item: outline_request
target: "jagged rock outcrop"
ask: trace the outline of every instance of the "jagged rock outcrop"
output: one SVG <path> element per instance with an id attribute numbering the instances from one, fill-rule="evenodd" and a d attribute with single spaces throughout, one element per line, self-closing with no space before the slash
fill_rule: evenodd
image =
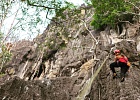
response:
<path id="1" fill-rule="evenodd" d="M 106 28 L 104 31 L 95 31 L 89 24 L 92 18 L 93 11 L 93 7 L 86 7 L 82 9 L 82 14 L 80 13 L 81 9 L 74 11 L 65 11 L 63 17 L 66 19 L 62 19 L 61 17 L 54 18 L 50 25 L 47 27 L 43 34 L 39 35 L 32 41 L 26 41 L 18 42 L 11 50 L 12 54 L 13 52 L 12 60 L 8 62 L 2 70 L 6 75 L 0 78 L 0 99 L 3 100 L 58 100 L 56 99 L 63 100 L 112 100 L 140 100 L 139 75 L 139 70 L 140 66 L 139 59 L 140 61 L 139 48 L 139 33 L 140 31 L 137 27 L 137 31 L 133 31 L 133 27 L 132 30 L 130 25 L 126 35 L 129 34 L 129 38 L 124 38 L 119 34 L 115 30 Z M 113 53 L 110 49 L 114 50 L 115 48 L 120 49 L 125 55 L 129 57 L 130 62 L 132 63 L 132 67 L 126 78 L 125 82 L 121 83 L 120 82 L 119 78 L 113 80 L 111 71 L 110 73 L 109 65 L 113 60 Z M 80 98 L 79 95 L 83 90 L 84 86 L 89 82 L 103 62 L 107 55 L 108 58 L 103 65 L 101 70 L 96 77 L 88 91 L 84 94 L 83 98 Z M 86 10 L 84 15 L 83 10 Z M 135 35 L 131 34 L 134 33 Z"/>

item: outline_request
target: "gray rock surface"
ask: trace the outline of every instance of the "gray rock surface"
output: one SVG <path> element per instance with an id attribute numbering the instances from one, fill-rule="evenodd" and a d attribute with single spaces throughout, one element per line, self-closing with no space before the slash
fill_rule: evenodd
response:
<path id="1" fill-rule="evenodd" d="M 139 39 L 136 37 L 139 37 L 138 33 L 136 33 L 140 31 L 132 31 L 129 35 L 129 39 L 125 38 L 119 38 L 119 34 L 115 31 L 108 29 L 103 30 L 105 31 L 96 31 L 91 28 L 90 23 L 92 18 L 93 8 L 89 7 L 85 8 L 86 13 L 84 16 L 79 13 L 70 12 L 66 12 L 66 19 L 54 18 L 59 24 L 57 24 L 52 21 L 50 25 L 46 29 L 43 34 L 39 35 L 32 41 L 22 41 L 15 44 L 11 51 L 13 55 L 12 60 L 8 62 L 2 70 L 5 75 L 0 77 L 0 100 L 76 100 L 78 96 L 83 90 L 83 88 L 88 82 L 95 73 L 99 67 L 103 62 L 107 55 L 109 55 L 109 57 L 93 82 L 91 88 L 82 99 L 87 100 L 140 100 L 140 78 L 139 70 L 140 62 L 139 64 L 140 57 L 138 52 L 139 50 Z M 116 48 L 121 50 L 129 59 L 132 64 L 132 67 L 126 78 L 125 82 L 120 83 L 120 78 L 113 80 L 112 78 L 112 74 L 109 68 L 110 63 L 114 60 L 113 52 L 110 52 L 111 48 Z M 95 42 L 95 38 L 99 42 L 97 43 Z M 84 20 L 86 23 L 84 23 L 80 20 Z M 119 69 L 116 69 L 119 75 Z M 132 36 L 132 32 L 136 34 Z M 131 30 L 131 25 L 128 29 Z M 85 24 L 88 26 L 85 28 Z"/>

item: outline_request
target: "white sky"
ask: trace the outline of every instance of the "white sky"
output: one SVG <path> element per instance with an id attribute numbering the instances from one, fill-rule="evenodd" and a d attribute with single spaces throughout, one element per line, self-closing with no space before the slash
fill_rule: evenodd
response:
<path id="1" fill-rule="evenodd" d="M 76 5 L 80 5 L 84 3 L 84 1 L 82 0 L 68 0 L 66 1 L 71 2 L 75 4 Z"/>
<path id="2" fill-rule="evenodd" d="M 30 36 L 29 35 L 27 32 L 22 32 L 22 33 L 21 32 L 14 32 L 17 33 L 18 36 L 19 36 L 20 39 L 29 39 Z M 8 25 L 7 24 L 4 30 L 6 31 L 4 33 L 7 33 L 7 31 L 8 31 L 13 20 L 14 16 L 12 16 L 5 21 L 5 23 L 8 23 Z M 85 2 L 83 0 L 67 0 L 68 2 L 71 2 L 78 6 L 78 5 L 80 6 L 82 4 Z M 47 26 L 42 27 L 40 24 L 40 28 L 43 31 L 40 33 L 39 34 L 42 34 L 45 29 Z M 32 35 L 32 37 L 31 38 L 34 38 L 37 34 L 36 35 Z M 15 8 L 15 11 L 18 7 Z M 38 25 L 37 27 L 39 27 Z M 19 35 L 19 34 L 21 34 Z M 42 29 L 41 28 L 42 28 Z"/>

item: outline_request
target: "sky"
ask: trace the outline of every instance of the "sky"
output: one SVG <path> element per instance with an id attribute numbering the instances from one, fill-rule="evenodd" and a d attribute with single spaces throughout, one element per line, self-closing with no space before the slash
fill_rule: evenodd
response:
<path id="1" fill-rule="evenodd" d="M 37 36 L 39 34 L 35 34 L 31 36 L 30 37 L 28 33 L 24 31 L 24 32 L 19 31 L 18 33 L 17 31 L 15 37 L 16 35 L 19 39 L 20 40 L 24 39 L 28 40 L 32 39 L 31 40 Z M 14 18 L 14 16 L 10 16 L 6 21 L 5 19 L 5 23 L 7 23 L 3 29 L 3 33 L 7 33 L 8 31 L 9 30 Z M 71 2 L 78 6 L 79 6 L 85 2 L 82 0 L 68 0 L 66 1 Z M 42 30 L 40 33 L 41 35 L 47 26 L 41 27 L 43 26 L 37 26 L 40 27 L 41 31 Z M 16 8 L 19 8 L 17 7 L 21 5 L 16 5 L 15 9 L 16 11 Z M 13 41 L 10 40 L 6 41 L 9 42 L 15 42 L 12 40 Z M 0 51 L 1 53 L 1 49 L 0 47 Z M 15 41 L 17 41 L 16 39 Z"/>
<path id="2" fill-rule="evenodd" d="M 44 28 L 41 24 L 40 26 L 35 26 L 38 27 L 41 31 L 41 32 L 37 34 L 36 33 L 31 35 L 29 35 L 29 32 L 22 31 L 18 31 L 14 33 L 17 34 L 14 36 L 17 36 L 20 40 L 23 39 L 32 39 L 36 37 L 36 35 L 41 34 L 42 34 L 45 29 L 47 26 L 44 26 Z M 6 31 L 2 33 L 8 33 L 9 30 L 11 25 L 14 18 L 14 16 L 9 17 L 5 22 L 6 23 L 8 24 L 6 25 L 5 26 L 3 30 Z M 79 6 L 85 2 L 82 0 L 68 0 L 66 1 L 71 2 L 78 6 Z M 15 10 L 15 12 L 18 7 L 19 6 L 21 5 L 17 5 L 13 10 Z M 45 15 L 42 14 L 42 19 L 45 19 Z M 19 14 L 18 14 L 19 16 L 21 15 Z M 16 20 L 15 22 L 17 22 Z M 9 41 L 11 41 L 10 39 Z M 49 25 L 49 22 L 48 23 Z"/>
<path id="3" fill-rule="evenodd" d="M 75 4 L 76 5 L 80 5 L 84 3 L 84 1 L 82 0 L 68 0 L 66 1 L 71 2 Z"/>

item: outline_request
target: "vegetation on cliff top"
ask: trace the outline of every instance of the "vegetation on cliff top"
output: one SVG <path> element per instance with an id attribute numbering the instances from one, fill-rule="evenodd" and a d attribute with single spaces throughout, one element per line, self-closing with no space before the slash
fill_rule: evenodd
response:
<path id="1" fill-rule="evenodd" d="M 96 28 L 100 28 L 107 25 L 114 26 L 121 22 L 123 22 L 127 21 L 131 22 L 133 21 L 133 17 L 137 18 L 138 14 L 139 10 L 140 11 L 139 7 L 140 3 L 139 0 L 130 0 L 132 1 L 126 0 L 99 0 L 101 1 L 97 0 L 91 0 L 92 4 L 95 9 L 95 12 L 93 16 L 93 21 L 91 22 L 91 26 L 92 25 Z"/>

